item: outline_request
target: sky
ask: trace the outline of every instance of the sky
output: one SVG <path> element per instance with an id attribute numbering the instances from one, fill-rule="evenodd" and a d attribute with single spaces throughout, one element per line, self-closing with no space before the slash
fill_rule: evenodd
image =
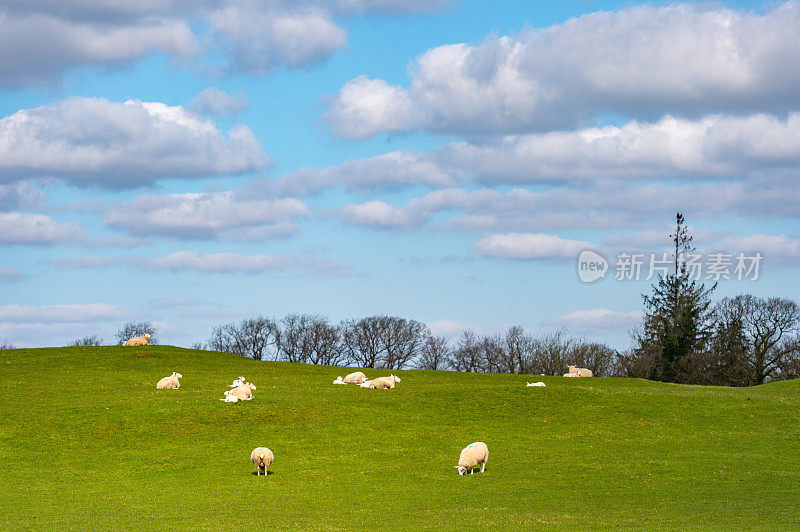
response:
<path id="1" fill-rule="evenodd" d="M 434 333 L 454 338 L 465 328 L 492 335 L 516 324 L 538 334 L 559 329 L 624 350 L 630 345 L 629 332 L 641 320 L 642 300 L 669 249 L 676 211 L 683 213 L 695 241 L 698 280 L 718 283 L 715 298 L 744 293 L 800 299 L 800 186 L 800 2 L 692 2 L 381 0 L 0 0 L 0 151 L 0 341 L 20 346 L 57 346 L 94 333 L 111 343 L 124 322 L 151 320 L 162 343 L 184 346 L 207 340 L 213 326 L 256 315 L 321 314 L 335 321 L 375 314 L 396 315 L 425 322 Z M 638 277 L 626 265 L 642 263 Z"/>

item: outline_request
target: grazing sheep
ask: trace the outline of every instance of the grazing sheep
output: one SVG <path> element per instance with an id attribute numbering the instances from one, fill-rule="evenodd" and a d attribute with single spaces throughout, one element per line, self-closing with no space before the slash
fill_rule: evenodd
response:
<path id="1" fill-rule="evenodd" d="M 171 376 L 165 377 L 158 381 L 157 385 L 157 389 L 177 389 L 180 387 L 180 383 L 178 379 L 182 377 L 182 375 L 174 371 Z"/>
<path id="2" fill-rule="evenodd" d="M 151 335 L 147 334 L 142 335 L 144 336 L 134 337 L 126 340 L 121 344 L 124 346 L 138 346 L 147 345 Z"/>
<path id="3" fill-rule="evenodd" d="M 365 374 L 359 371 L 360 372 L 349 373 L 351 374 L 346 375 L 344 379 L 344 383 L 351 384 L 349 383 L 357 384 L 361 384 L 367 380 Z"/>
<path id="4" fill-rule="evenodd" d="M 546 387 L 546 384 L 543 382 L 536 382 L 534 383 L 526 383 L 526 386 L 529 387 Z"/>
<path id="5" fill-rule="evenodd" d="M 236 396 L 240 401 L 249 400 L 253 399 L 252 391 L 256 390 L 256 386 L 248 382 L 243 385 L 233 389 L 226 392 L 227 394 Z"/>
<path id="6" fill-rule="evenodd" d="M 381 377 L 374 379 L 370 380 L 369 388 L 374 389 L 394 389 L 397 382 L 401 382 L 401 379 L 396 376 L 392 375 L 388 377 Z"/>
<path id="7" fill-rule="evenodd" d="M 261 472 L 263 467 L 265 477 L 267 474 L 267 470 L 269 466 L 274 460 L 274 456 L 272 451 L 265 447 L 258 447 L 253 450 L 251 454 L 251 460 L 257 469 L 257 477 Z"/>
<path id="8" fill-rule="evenodd" d="M 244 385 L 246 381 L 245 382 L 245 377 L 241 376 L 237 378 L 239 379 L 234 380 L 231 385 L 228 386 L 231 388 L 235 388 Z"/>
<path id="9" fill-rule="evenodd" d="M 232 395 L 230 390 L 228 390 L 224 392 L 225 397 L 222 399 L 220 399 L 220 401 L 227 402 L 232 402 L 234 403 L 239 401 L 238 397 L 234 395 Z"/>
<path id="10" fill-rule="evenodd" d="M 474 468 L 480 465 L 480 473 L 484 472 L 485 466 L 488 460 L 488 446 L 482 442 L 474 442 L 466 447 L 461 451 L 458 465 L 456 467 L 459 475 L 465 475 L 467 470 L 470 470 L 470 474 L 474 474 Z"/>
<path id="11" fill-rule="evenodd" d="M 332 384 L 337 385 L 342 385 L 347 384 L 340 375 L 339 377 L 338 375 L 337 379 L 334 380 Z"/>

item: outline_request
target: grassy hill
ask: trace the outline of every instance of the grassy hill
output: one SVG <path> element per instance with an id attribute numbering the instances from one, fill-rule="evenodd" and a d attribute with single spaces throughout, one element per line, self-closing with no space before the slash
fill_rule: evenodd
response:
<path id="1" fill-rule="evenodd" d="M 260 363 L 233 355 L 160 346 L 136 348 L 82 347 L 0 351 L 0 528 L 204 528 L 281 526 L 306 528 L 443 527 L 629 527 L 800 528 L 800 380 L 739 389 L 669 385 L 636 380 L 543 378 L 547 388 L 525 388 L 525 375 L 485 375 L 419 371 L 398 372 L 403 381 L 392 391 L 330 385 L 345 369 L 272 362 Z M 461 448 L 477 439 L 487 442 L 491 453 L 485 473 L 459 478 L 454 468 Z M 218 401 L 227 385 L 241 373 L 258 386 L 253 402 L 233 404 Z M 271 447 L 277 457 L 268 477 L 256 477 L 248 454 L 260 445 Z M 180 390 L 155 390 L 155 382 L 175 370 L 184 374 Z M 389 372 L 368 370 L 369 377 Z"/>

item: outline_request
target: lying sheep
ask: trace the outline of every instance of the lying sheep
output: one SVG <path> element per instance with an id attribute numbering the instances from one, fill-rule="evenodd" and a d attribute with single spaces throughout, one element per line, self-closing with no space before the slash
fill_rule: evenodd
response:
<path id="1" fill-rule="evenodd" d="M 344 383 L 351 384 L 349 383 L 356 384 L 361 384 L 367 380 L 365 374 L 359 371 L 360 372 L 349 373 L 351 374 L 346 375 L 344 379 Z"/>
<path id="2" fill-rule="evenodd" d="M 338 376 L 337 379 L 334 380 L 332 384 L 337 385 L 342 385 L 346 384 L 346 383 L 341 376 Z"/>
<path id="3" fill-rule="evenodd" d="M 229 385 L 230 388 L 235 388 L 244 385 L 246 381 L 244 377 L 240 376 Z"/>
<path id="4" fill-rule="evenodd" d="M 253 399 L 252 391 L 256 390 L 256 386 L 248 382 L 243 385 L 233 389 L 226 392 L 226 395 L 233 395 L 237 397 L 239 401 L 249 400 Z"/>
<path id="5" fill-rule="evenodd" d="M 456 467 L 459 475 L 464 475 L 468 469 L 472 475 L 474 472 L 474 468 L 480 465 L 480 473 L 484 472 L 485 466 L 488 460 L 488 446 L 482 442 L 474 442 L 466 447 L 461 451 L 458 464 Z"/>
<path id="6" fill-rule="evenodd" d="M 157 389 L 177 389 L 180 387 L 180 383 L 178 379 L 182 377 L 182 375 L 174 371 L 171 376 L 165 377 L 158 381 L 157 385 Z"/>
<path id="7" fill-rule="evenodd" d="M 368 387 L 372 389 L 395 389 L 395 383 L 401 382 L 401 379 L 396 376 L 392 375 L 388 377 L 381 377 L 371 380 Z"/>
<path id="8" fill-rule="evenodd" d="M 121 344 L 124 346 L 138 346 L 147 345 L 149 340 L 151 336 L 150 334 L 144 334 L 143 336 L 135 337 L 126 340 Z"/>
<path id="9" fill-rule="evenodd" d="M 536 382 L 534 383 L 526 383 L 526 386 L 529 387 L 544 387 L 547 385 L 543 382 Z"/>
<path id="10" fill-rule="evenodd" d="M 581 377 L 593 377 L 593 375 L 592 371 L 586 368 L 579 368 L 578 372 L 578 376 Z"/>
<path id="11" fill-rule="evenodd" d="M 371 382 L 373 381 L 369 380 L 366 380 L 360 384 L 359 385 L 360 387 L 365 388 L 370 388 Z"/>
<path id="12" fill-rule="evenodd" d="M 257 469 L 257 477 L 261 472 L 263 467 L 265 477 L 267 474 L 267 470 L 269 466 L 274 460 L 274 456 L 272 451 L 265 447 L 258 447 L 253 450 L 251 454 L 251 460 Z"/>
<path id="13" fill-rule="evenodd" d="M 220 401 L 227 402 L 232 402 L 234 403 L 239 401 L 238 397 L 234 395 L 232 395 L 230 390 L 228 390 L 224 392 L 225 397 L 222 399 L 220 399 Z"/>

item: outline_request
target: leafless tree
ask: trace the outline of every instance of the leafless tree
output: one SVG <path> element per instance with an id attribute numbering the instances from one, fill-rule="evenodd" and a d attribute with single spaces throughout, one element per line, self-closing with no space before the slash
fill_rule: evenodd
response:
<path id="1" fill-rule="evenodd" d="M 339 328 L 329 324 L 327 319 L 321 316 L 289 314 L 280 321 L 277 337 L 277 345 L 279 356 L 282 360 L 293 362 L 303 362 L 315 364 L 336 365 L 343 363 L 343 353 Z"/>
<path id="2" fill-rule="evenodd" d="M 380 362 L 381 366 L 387 369 L 401 369 L 417 356 L 423 344 L 427 329 L 425 325 L 419 322 L 391 316 L 379 316 L 378 321 L 380 330 L 379 339 L 382 354 Z"/>
<path id="3" fill-rule="evenodd" d="M 7 350 L 16 349 L 16 346 L 12 343 L 7 340 L 3 340 L 5 341 L 0 342 L 0 350 Z"/>
<path id="4" fill-rule="evenodd" d="M 158 341 L 155 328 L 150 321 L 144 321 L 142 322 L 128 322 L 116 333 L 117 343 L 119 346 L 125 341 L 131 338 L 150 334 L 150 337 L 148 343 L 157 345 Z"/>
<path id="5" fill-rule="evenodd" d="M 532 373 L 532 355 L 534 344 L 534 339 L 520 326 L 512 326 L 507 332 L 503 339 L 503 348 L 500 353 L 500 366 L 499 371 L 506 373 Z"/>
<path id="6" fill-rule="evenodd" d="M 504 342 L 503 337 L 497 335 L 489 337 L 483 337 L 480 342 L 480 348 L 482 352 L 482 357 L 483 366 L 481 370 L 488 373 L 496 373 L 501 372 L 502 361 L 505 357 Z"/>
<path id="7" fill-rule="evenodd" d="M 71 341 L 67 346 L 103 346 L 103 339 L 97 335 L 91 335 Z"/>
<path id="8" fill-rule="evenodd" d="M 531 369 L 533 373 L 558 376 L 556 375 L 561 375 L 567 371 L 567 365 L 574 364 L 567 357 L 571 350 L 573 341 L 568 336 L 565 330 L 562 329 L 536 338 L 534 344 Z"/>
<path id="9" fill-rule="evenodd" d="M 420 355 L 416 362 L 417 369 L 434 370 L 439 370 L 446 369 L 450 351 L 447 338 L 438 336 L 429 335 L 426 336 L 420 351 Z"/>
<path id="10" fill-rule="evenodd" d="M 616 351 L 609 347 L 603 344 L 584 340 L 573 340 L 570 344 L 566 352 L 565 365 L 574 365 L 591 370 L 595 377 L 605 377 L 610 376 L 614 366 L 616 355 Z"/>
<path id="11" fill-rule="evenodd" d="M 245 319 L 237 324 L 233 323 L 215 327 L 212 331 L 212 335 L 208 343 L 211 350 L 235 353 L 256 360 L 261 360 L 272 358 L 272 349 L 275 345 L 277 328 L 273 321 L 262 316 Z"/>
<path id="12" fill-rule="evenodd" d="M 345 354 L 349 363 L 366 368 L 373 368 L 377 366 L 381 359 L 383 352 L 383 346 L 381 340 L 382 327 L 381 322 L 381 316 L 373 316 L 355 320 L 349 320 L 342 323 L 342 338 Z"/>
<path id="13" fill-rule="evenodd" d="M 455 349 L 453 349 L 450 355 L 450 364 L 456 371 L 471 372 L 482 372 L 484 367 L 483 350 L 481 344 L 481 339 L 477 337 L 472 329 L 465 329 L 458 340 Z"/>

